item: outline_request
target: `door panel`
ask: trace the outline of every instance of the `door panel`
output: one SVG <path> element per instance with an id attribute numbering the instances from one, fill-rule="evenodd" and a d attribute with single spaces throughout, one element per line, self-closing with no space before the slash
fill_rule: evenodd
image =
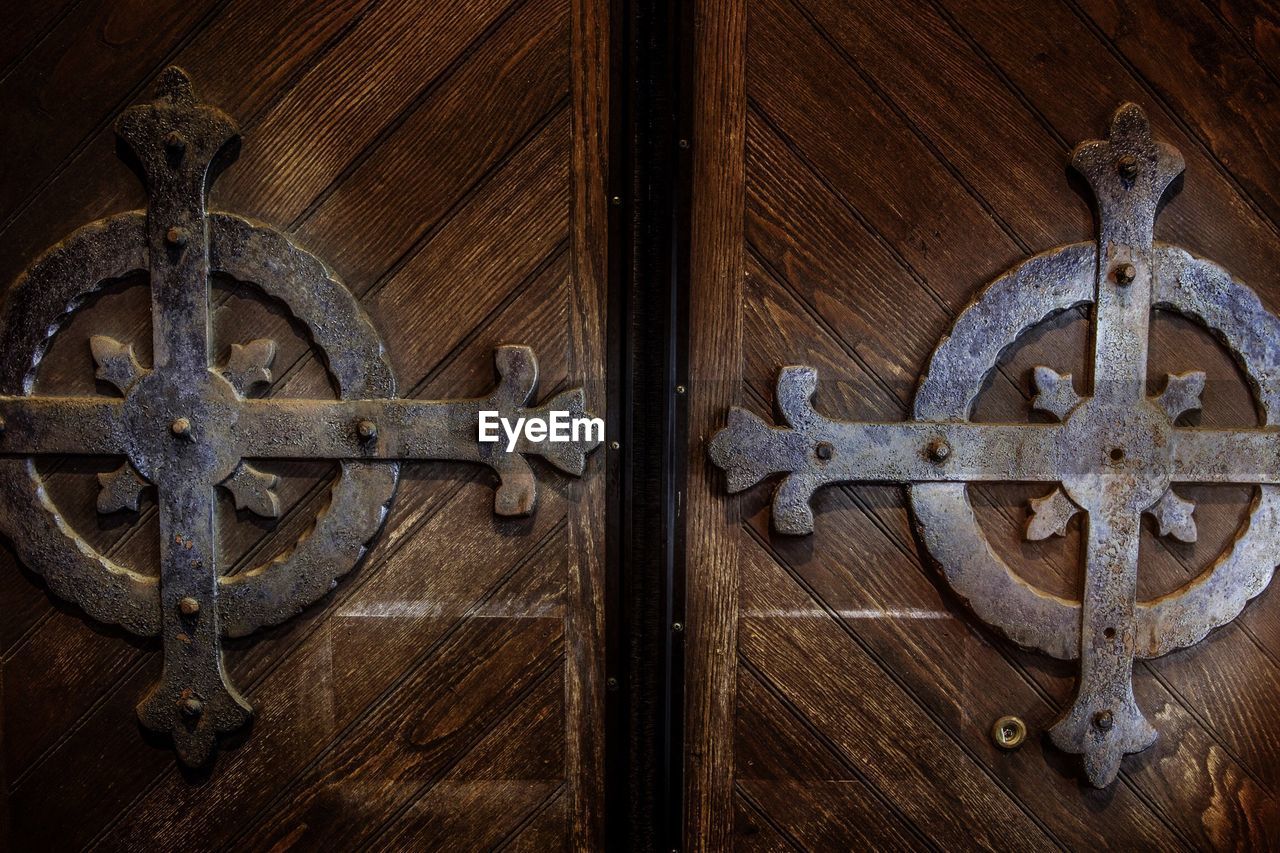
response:
<path id="1" fill-rule="evenodd" d="M 406 463 L 385 527 L 361 565 L 320 602 L 281 626 L 227 644 L 227 668 L 257 709 L 252 729 L 227 739 L 210 769 L 180 769 L 168 743 L 141 731 L 133 707 L 160 671 L 159 645 L 92 622 L 52 596 L 6 546 L 0 557 L 4 835 L 13 848 L 234 846 L 258 849 L 513 845 L 538 849 L 598 846 L 602 831 L 603 721 L 604 451 L 575 479 L 535 461 L 540 503 L 529 518 L 497 517 L 490 469 L 447 463 Z M 0 83 L 5 138 L 12 155 L 0 174 L 0 274 L 9 282 L 45 248 L 94 218 L 145 204 L 143 189 L 116 156 L 111 123 L 125 106 L 147 99 L 159 69 L 175 63 L 190 72 L 201 98 L 237 118 L 245 140 L 238 160 L 214 185 L 209 206 L 270 222 L 328 263 L 358 298 L 384 340 L 401 396 L 427 399 L 483 395 L 493 387 L 495 345 L 527 342 L 540 358 L 539 400 L 584 384 L 591 412 L 604 415 L 605 199 L 608 86 L 606 3 L 557 0 L 451 3 L 396 0 L 347 2 L 89 3 L 14 33 L 26 43 Z M 270 397 L 331 397 L 323 360 L 285 309 L 232 280 L 217 280 L 214 321 L 216 349 L 261 336 L 279 341 Z M 235 572 L 290 550 L 327 506 L 336 464 L 309 462 L 264 465 L 280 478 L 281 516 L 272 524 L 219 506 L 221 546 Z M 139 358 L 151 358 L 146 280 L 115 284 L 59 332 L 38 378 L 42 392 L 96 393 L 85 336 L 99 333 L 139 342 Z M 158 555 L 154 502 L 128 518 L 95 513 L 97 463 L 66 458 L 41 464 L 67 522 L 115 559 L 153 574 Z"/>
<path id="2" fill-rule="evenodd" d="M 1089 188 L 1067 168 L 1072 145 L 1103 136 L 1110 113 L 1124 100 L 1140 103 L 1158 135 L 1183 151 L 1186 179 L 1161 212 L 1156 237 L 1219 262 L 1256 290 L 1270 311 L 1280 309 L 1274 154 L 1255 129 L 1275 117 L 1277 84 L 1237 15 L 1198 4 L 956 2 L 843 4 L 818 0 L 750 0 L 698 6 L 692 222 L 690 445 L 686 758 L 689 848 L 993 846 L 1003 849 L 1139 845 L 1224 847 L 1275 844 L 1280 737 L 1266 710 L 1276 701 L 1276 592 L 1264 592 L 1236 621 L 1193 648 L 1135 666 L 1135 693 L 1161 732 L 1155 747 L 1125 759 L 1119 780 L 1103 791 L 1083 782 L 1077 757 L 1056 750 L 1043 734 L 1074 693 L 1076 666 L 1019 650 L 982 625 L 944 584 L 915 535 L 904 488 L 880 485 L 836 486 L 817 492 L 812 536 L 780 536 L 769 524 L 770 485 L 728 497 L 722 473 L 698 468 L 732 404 L 773 422 L 776 371 L 793 363 L 818 367 L 817 410 L 850 420 L 902 420 L 932 350 L 982 286 L 1021 259 L 1063 243 L 1096 239 Z M 999 552 L 1023 577 L 1051 592 L 1078 598 L 1082 528 L 1042 542 L 1023 541 L 1027 502 L 1045 489 L 1011 484 L 969 488 L 979 519 Z M 1139 598 L 1164 595 L 1197 575 L 1237 535 L 1253 495 L 1248 487 L 1187 487 L 1201 536 L 1191 546 L 1143 532 Z M 974 420 L 1027 421 L 1035 364 L 1088 376 L 1089 314 L 1079 310 L 1057 317 L 1005 354 L 977 404 Z M 1157 311 L 1148 370 L 1154 393 L 1167 373 L 1202 369 L 1209 375 L 1200 425 L 1256 425 L 1250 392 L 1230 357 L 1193 323 Z M 1032 737 L 1008 753 L 992 743 L 991 723 L 1006 713 L 1024 717 Z"/>

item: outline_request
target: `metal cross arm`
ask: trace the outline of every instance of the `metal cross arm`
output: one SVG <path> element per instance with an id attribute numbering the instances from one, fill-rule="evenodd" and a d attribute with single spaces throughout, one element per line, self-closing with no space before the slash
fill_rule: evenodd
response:
<path id="1" fill-rule="evenodd" d="M 601 437 L 588 435 L 561 442 L 482 443 L 477 418 L 484 409 L 509 419 L 586 414 L 583 389 L 568 390 L 537 406 L 526 406 L 537 383 L 537 362 L 528 346 L 501 346 L 494 353 L 500 382 L 486 397 L 460 400 L 400 400 L 382 341 L 355 297 L 320 260 L 268 226 L 205 209 L 208 185 L 238 152 L 239 134 L 227 115 L 198 101 L 186 73 L 171 67 L 160 78 L 155 101 L 127 109 L 115 126 L 148 187 L 148 208 L 111 216 L 80 229 L 35 262 L 10 290 L 0 328 L 0 526 L 26 564 L 43 576 L 53 591 L 97 619 L 164 642 L 164 671 L 138 707 L 146 727 L 171 734 L 181 761 L 195 766 L 209 758 L 218 735 L 243 725 L 252 710 L 223 671 L 221 640 L 285 621 L 325 595 L 363 557 L 386 518 L 403 460 L 457 460 L 488 465 L 502 480 L 494 500 L 497 513 L 522 516 L 535 508 L 536 478 L 525 456 L 535 455 L 576 476 Z M 34 393 L 37 372 L 50 340 L 69 315 L 106 282 L 141 272 L 150 273 L 153 364 L 144 368 L 130 343 L 95 335 L 88 343 L 100 379 L 120 397 L 45 397 Z M 271 382 L 276 344 L 267 338 L 235 343 L 224 360 L 212 357 L 209 277 L 216 272 L 246 283 L 286 307 L 320 353 L 338 400 L 254 398 L 253 391 Z M 33 457 L 52 454 L 123 456 L 123 466 L 100 476 L 99 513 L 138 509 L 144 492 L 154 487 L 162 537 L 159 577 L 119 565 L 72 531 L 47 493 Z M 280 514 L 276 477 L 251 463 L 271 459 L 331 459 L 341 462 L 329 502 L 308 535 L 275 560 L 223 577 L 215 516 L 217 488 L 229 490 L 237 508 L 270 518 Z"/>
<path id="2" fill-rule="evenodd" d="M 1059 424 L 1014 424 L 943 421 L 909 421 L 897 423 L 851 422 L 827 418 L 814 410 L 811 400 L 818 381 L 815 369 L 805 366 L 787 366 L 780 371 L 775 394 L 787 427 L 774 427 L 738 406 L 730 409 L 727 426 L 710 443 L 710 458 L 724 470 L 729 493 L 741 492 L 776 474 L 787 474 L 773 494 L 772 524 L 779 533 L 801 535 L 813 532 L 812 496 L 821 487 L 844 482 L 922 483 L 927 482 L 1062 482 L 1064 474 L 1081 454 L 1079 434 Z M 1227 484 L 1280 484 L 1280 428 L 1222 429 L 1172 427 L 1157 451 L 1172 483 Z M 1193 520 L 1174 516 L 1175 506 L 1159 502 L 1148 509 L 1166 533 L 1175 528 L 1188 541 L 1195 539 Z M 1042 512 L 1056 512 L 1055 520 L 1065 524 L 1074 509 L 1060 508 L 1042 503 L 1032 522 L 1031 539 L 1045 523 Z M 1098 467 L 1117 468 L 1124 466 L 1124 447 L 1103 447 Z M 1163 408 L 1170 400 L 1160 396 L 1152 401 Z M 1166 410 L 1171 422 L 1183 412 Z M 1058 525 L 1046 532 L 1061 532 Z"/>
<path id="3" fill-rule="evenodd" d="M 1269 583 L 1280 547 L 1280 325 L 1255 294 L 1216 265 L 1152 240 L 1158 204 L 1184 165 L 1177 150 L 1152 138 L 1147 118 L 1137 106 L 1127 103 L 1114 114 L 1108 140 L 1085 143 L 1073 152 L 1072 164 L 1088 181 L 1099 207 L 1098 242 L 1065 245 L 1028 259 L 990 284 L 958 318 L 935 351 L 915 396 L 914 420 L 897 424 L 851 423 L 824 418 L 811 405 L 818 378 L 812 367 L 783 368 L 776 395 L 788 428 L 777 428 L 738 408 L 729 413 L 728 426 L 710 441 L 710 457 L 726 471 L 729 490 L 738 492 L 776 473 L 786 474 L 773 500 L 773 524 L 782 533 L 803 534 L 814 529 L 810 501 L 815 490 L 841 480 L 909 483 L 912 509 L 922 537 L 949 584 L 979 617 L 1020 645 L 1081 663 L 1076 697 L 1049 731 L 1056 746 L 1083 755 L 1087 777 L 1099 787 L 1114 780 L 1124 754 L 1146 749 L 1157 735 L 1134 700 L 1131 676 L 1133 658 L 1155 657 L 1199 641 L 1211 630 L 1230 621 Z M 1207 327 L 1245 369 L 1264 423 L 1258 428 L 1196 429 L 1176 425 L 1183 413 L 1198 409 L 1206 376 L 1199 371 L 1167 376 L 1161 394 L 1146 395 L 1149 317 L 1155 308 L 1178 312 Z M 1077 391 L 1071 376 L 1036 366 L 1034 407 L 1057 419 L 1051 424 L 971 423 L 973 404 L 1001 358 L 1025 331 L 1065 310 L 1093 306 L 1092 388 L 1088 396 Z M 1085 513 L 1084 577 L 1078 602 L 1051 595 L 1020 578 L 989 543 L 968 499 L 966 483 L 1016 481 L 1054 484 L 1045 496 L 1033 500 L 1025 535 L 1032 540 L 1063 534 L 1075 513 Z M 1184 483 L 1251 483 L 1260 487 L 1247 524 L 1210 568 L 1171 594 L 1149 601 L 1137 601 L 1140 520 L 1144 512 L 1154 517 L 1160 534 L 1195 541 L 1194 506 L 1171 488 Z"/>

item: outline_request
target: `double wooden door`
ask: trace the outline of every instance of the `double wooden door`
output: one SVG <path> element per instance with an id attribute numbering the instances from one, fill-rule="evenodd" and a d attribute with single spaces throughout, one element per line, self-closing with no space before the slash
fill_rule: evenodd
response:
<path id="1" fill-rule="evenodd" d="M 58 1 L 12 9 L 0 25 L 0 281 L 11 282 L 48 247 L 91 220 L 145 205 L 145 190 L 118 155 L 112 124 L 172 64 L 187 70 L 201 98 L 237 119 L 244 137 L 238 159 L 213 184 L 209 207 L 269 223 L 324 260 L 357 298 L 381 336 L 402 397 L 481 396 L 493 387 L 495 345 L 527 343 L 540 360 L 539 400 L 580 385 L 610 432 L 578 478 L 535 461 L 539 506 L 526 518 L 496 516 L 491 471 L 449 462 L 406 462 L 383 528 L 356 570 L 292 620 L 226 644 L 226 667 L 257 712 L 204 769 L 184 769 L 167 741 L 140 728 L 134 706 L 161 672 L 161 644 L 97 622 L 53 594 L 7 543 L 0 557 L 0 849 L 840 849 L 1263 848 L 1280 844 L 1279 614 L 1273 589 L 1198 646 L 1135 666 L 1135 694 L 1161 736 L 1100 790 L 1043 733 L 1074 693 L 1076 666 L 1022 651 L 989 631 L 945 585 L 916 536 L 902 486 L 846 484 L 818 492 L 812 536 L 783 536 L 770 526 L 768 485 L 732 497 L 706 449 L 734 404 L 773 422 L 773 381 L 783 364 L 818 366 L 820 411 L 853 420 L 901 421 L 934 347 L 981 286 L 1029 254 L 1095 236 L 1089 189 L 1067 167 L 1072 145 L 1103 136 L 1112 110 L 1134 100 L 1187 161 L 1184 181 L 1162 210 L 1156 236 L 1222 264 L 1280 311 L 1280 164 L 1272 138 L 1280 107 L 1276 10 L 1245 0 L 1126 2 L 699 0 L 686 4 L 595 0 Z M 120 461 L 72 457 L 39 460 L 38 474 L 65 527 L 108 558 L 141 574 L 159 571 L 157 505 L 147 497 L 136 512 L 98 513 L 99 478 Z M 213 280 L 213 349 L 268 336 L 278 343 L 268 398 L 332 396 L 326 360 L 288 310 L 245 281 Z M 110 283 L 54 333 L 33 389 L 42 394 L 102 395 L 85 339 L 109 334 L 150 362 L 148 280 L 134 276 Z M 294 550 L 330 504 L 338 462 L 265 463 L 279 481 L 280 517 L 265 521 L 220 498 L 217 532 L 228 572 L 245 572 Z M 1025 542 L 1026 502 L 1044 490 L 1013 484 L 971 488 L 977 515 L 999 554 L 1030 582 L 1057 596 L 1079 597 L 1081 523 L 1048 541 Z M 1139 598 L 1160 597 L 1202 571 L 1243 529 L 1253 488 L 1190 487 L 1200 538 L 1192 545 L 1143 532 Z M 1229 355 L 1192 322 L 1156 311 L 1149 374 L 1206 370 L 1202 426 L 1259 423 L 1250 388 Z M 975 409 L 977 420 L 1028 420 L 1032 365 L 1088 376 L 1089 311 L 1068 311 L 1005 354 Z M 1023 718 L 1030 737 L 1012 752 L 993 743 L 991 724 L 1004 714 Z"/>

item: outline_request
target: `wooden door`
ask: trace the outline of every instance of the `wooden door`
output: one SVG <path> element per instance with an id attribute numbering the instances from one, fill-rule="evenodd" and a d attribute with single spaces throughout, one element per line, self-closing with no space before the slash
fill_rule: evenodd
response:
<path id="1" fill-rule="evenodd" d="M 1235 620 L 1190 649 L 1135 665 L 1135 693 L 1160 734 L 1154 747 L 1124 759 L 1119 779 L 1101 791 L 1083 781 L 1078 758 L 1052 748 L 1043 733 L 1074 692 L 1075 665 L 1024 652 L 985 629 L 934 570 L 914 534 L 903 487 L 843 485 L 818 492 L 812 536 L 782 536 L 770 528 L 767 485 L 730 498 L 721 472 L 706 464 L 707 442 L 735 403 L 775 424 L 773 382 L 781 365 L 806 364 L 819 368 L 818 409 L 831 417 L 901 421 L 933 348 L 982 286 L 1031 253 L 1097 237 L 1088 187 L 1067 167 L 1073 145 L 1104 136 L 1111 112 L 1126 100 L 1145 108 L 1157 136 L 1179 147 L 1186 162 L 1185 180 L 1159 216 L 1156 237 L 1222 264 L 1254 289 L 1270 312 L 1280 311 L 1280 161 L 1270 140 L 1280 108 L 1274 8 L 1246 2 L 1109 2 L 736 0 L 696 3 L 691 258 L 690 447 L 687 575 L 686 838 L 689 849 L 1045 848 L 1267 848 L 1279 843 L 1280 730 L 1276 718 L 1280 594 L 1273 584 Z M 989 539 L 1026 579 L 1057 595 L 1079 597 L 1080 528 L 1041 542 L 1022 541 L 1028 501 L 1044 489 L 1011 485 L 969 490 Z M 1139 598 L 1167 593 L 1201 572 L 1241 528 L 1253 491 L 1247 487 L 1188 487 L 1201 537 L 1189 546 L 1143 531 Z M 1087 376 L 1088 312 L 1072 310 L 1004 354 L 977 406 L 978 420 L 1028 420 L 1033 364 Z M 1149 376 L 1194 369 L 1208 372 L 1201 425 L 1255 425 L 1255 406 L 1231 358 L 1192 322 L 1156 311 Z M 1024 718 L 1031 735 L 1020 749 L 1005 752 L 992 742 L 992 722 L 1006 713 Z"/>
<path id="2" fill-rule="evenodd" d="M 144 205 L 143 187 L 117 157 L 112 123 L 125 107 L 146 100 L 161 69 L 174 63 L 190 73 L 201 99 L 237 118 L 244 136 L 240 158 L 213 187 L 210 206 L 270 223 L 327 262 L 354 292 L 384 340 L 402 397 L 477 397 L 493 387 L 495 345 L 525 342 L 540 358 L 540 398 L 585 384 L 591 410 L 603 415 L 608 5 L 561 0 L 339 0 L 122 2 L 58 0 L 7 10 L 0 59 L 0 134 L 7 148 L 0 169 L 0 277 L 9 282 L 47 247 L 92 219 Z M 252 729 L 227 739 L 209 769 L 184 770 L 167 742 L 140 730 L 134 704 L 160 673 L 159 645 L 94 622 L 53 596 L 9 548 L 0 553 L 3 772 L 0 776 L 0 847 L 7 849 L 254 849 L 595 848 L 602 833 L 604 451 L 579 480 L 536 462 L 541 500 L 528 519 L 494 515 L 494 476 L 478 465 L 407 463 L 385 525 L 362 564 L 321 601 L 283 625 L 228 643 L 227 668 L 257 709 Z M 288 312 L 239 282 L 215 281 L 214 345 L 272 336 L 279 344 L 271 396 L 312 398 L 330 393 L 324 365 Z M 328 504 L 334 463 L 273 463 L 284 510 L 272 523 L 219 506 L 223 554 L 235 572 L 291 550 Z M 115 283 L 56 334 L 38 381 L 48 393 L 96 394 L 87 334 L 138 340 L 141 360 L 150 358 L 146 280 Z M 70 526 L 103 552 L 139 571 L 157 571 L 155 503 L 135 513 L 95 513 L 97 461 L 70 458 L 41 462 L 49 493 Z"/>

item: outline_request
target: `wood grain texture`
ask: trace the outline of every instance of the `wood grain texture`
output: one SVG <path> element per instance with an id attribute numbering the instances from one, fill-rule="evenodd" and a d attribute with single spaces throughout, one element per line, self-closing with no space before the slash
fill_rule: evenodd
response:
<path id="1" fill-rule="evenodd" d="M 0 742 L 5 814 L 0 849 L 83 848 L 128 850 L 186 846 L 216 847 L 490 846 L 593 849 L 602 819 L 601 669 L 603 526 L 602 454 L 595 454 L 581 483 L 538 464 L 540 510 L 531 519 L 498 519 L 492 511 L 494 476 L 477 468 L 446 463 L 406 465 L 389 523 L 363 563 L 330 596 L 286 625 L 228 645 L 228 668 L 259 709 L 252 733 L 229 740 L 213 769 L 192 775 L 177 769 L 169 745 L 138 733 L 133 706 L 160 669 L 155 646 L 87 622 L 48 594 L 4 549 L 0 587 Z M 260 216 L 284 229 L 342 273 L 385 339 L 403 396 L 475 396 L 493 387 L 493 346 L 525 341 L 540 357 L 540 398 L 586 383 L 594 412 L 603 413 L 604 196 L 607 107 L 607 5 L 544 0 L 447 4 L 422 0 L 333 0 L 268 4 L 228 0 L 194 24 L 83 52 L 83 71 L 114 66 L 80 101 L 54 103 L 72 82 L 45 87 L 70 146 L 59 158 L 40 152 L 34 125 L 5 130 L 6 140 L 32 146 L 29 200 L 7 210 L 0 270 L 10 278 L 45 246 L 92 218 L 142 204 L 141 189 L 115 158 L 109 122 L 119 107 L 149 94 L 156 63 L 174 60 L 191 71 L 201 95 L 236 116 L 246 136 L 241 158 L 215 187 L 212 207 Z M 246 335 L 279 341 L 271 396 L 331 396 L 323 358 L 281 308 L 257 298 L 251 285 L 220 280 L 215 293 L 214 330 L 219 353 Z M 327 505 L 333 466 L 280 463 L 282 516 L 272 525 L 220 510 L 220 539 L 231 571 L 241 571 L 291 548 Z M 40 378 L 42 392 L 98 393 L 83 338 L 97 332 L 149 342 L 145 280 L 115 286 L 59 333 Z M 44 468 L 57 503 L 94 544 L 144 571 L 154 558 L 154 503 L 128 517 L 101 519 L 93 509 L 93 465 L 70 459 Z M 65 22 L 104 6 L 83 0 L 0 80 L 16 99 L 42 97 L 34 85 Z M 164 21 L 192 12 L 190 4 L 118 4 L 119 12 Z M 77 73 L 76 50 L 59 59 L 70 79 Z"/>
<path id="2" fill-rule="evenodd" d="M 1249 3 L 1036 3 L 1011 0 L 839 3 L 826 0 L 750 0 L 747 13 L 743 288 L 713 322 L 742 315 L 743 402 L 770 419 L 777 367 L 802 362 L 819 367 L 818 409 L 839 418 L 902 419 L 931 350 L 981 285 L 1027 254 L 1093 236 L 1092 200 L 1066 167 L 1074 143 L 1099 136 L 1117 103 L 1134 99 L 1147 109 L 1158 134 L 1179 146 L 1188 160 L 1185 181 L 1162 209 L 1157 238 L 1181 244 L 1236 271 L 1273 310 L 1280 306 L 1271 150 L 1253 139 L 1280 89 L 1255 40 L 1267 38 L 1268 7 Z M 869 846 L 1266 848 L 1280 825 L 1275 775 L 1280 748 L 1271 716 L 1277 661 L 1275 592 L 1265 593 L 1233 624 L 1192 649 L 1135 667 L 1135 690 L 1162 732 L 1156 747 L 1128 759 L 1119 780 L 1104 792 L 1079 784 L 1079 766 L 1039 735 L 1072 697 L 1075 668 L 1017 650 L 992 635 L 949 592 L 918 545 L 902 488 L 864 485 L 827 489 L 816 498 L 817 531 L 808 538 L 779 537 L 768 526 L 768 485 L 735 500 L 720 495 L 720 531 L 700 530 L 690 543 L 731 542 L 738 552 L 738 687 L 734 722 L 734 837 L 720 843 L 749 849 L 825 849 Z M 1002 555 L 1033 583 L 1063 595 L 1079 595 L 1079 531 L 1045 542 L 1022 542 L 1027 499 L 1040 491 L 1011 484 L 970 489 L 977 513 Z M 1165 373 L 1200 368 L 1211 376 L 1198 424 L 1256 424 L 1253 400 L 1230 357 L 1189 321 L 1158 314 L 1152 325 L 1151 388 L 1158 389 Z M 1083 312 L 1068 312 L 1005 354 L 976 407 L 978 419 L 1027 419 L 1033 364 L 1059 365 L 1087 381 L 1088 322 Z M 1197 502 L 1201 540 L 1188 546 L 1143 533 L 1140 594 L 1157 597 L 1194 577 L 1231 540 L 1245 517 L 1251 489 L 1187 489 Z M 1007 712 L 1025 717 L 1033 737 L 1014 753 L 991 743 L 990 723 Z M 691 683 L 716 667 L 691 657 Z"/>
<path id="3" fill-rule="evenodd" d="M 736 515 L 736 501 L 723 501 L 721 477 L 703 464 L 708 440 L 740 393 L 742 330 L 741 302 L 744 247 L 746 96 L 745 86 L 746 6 L 741 0 L 696 3 L 694 16 L 697 38 L 694 67 L 692 208 L 690 214 L 689 378 L 691 390 L 688 409 L 690 467 L 687 494 L 686 624 L 686 659 L 694 664 L 687 668 L 685 694 L 685 848 L 689 850 L 723 850 L 730 846 L 734 817 L 733 717 L 736 703 L 738 580 L 738 553 L 734 525 L 725 522 Z"/>
<path id="4" fill-rule="evenodd" d="M 572 157 L 570 249 L 572 260 L 571 296 L 567 319 L 569 327 L 569 363 L 574 374 L 586 382 L 589 409 L 603 416 L 606 410 L 606 348 L 609 260 L 609 228 L 606 196 L 609 177 L 611 78 L 610 39 L 612 5 L 606 0 L 574 0 L 571 4 L 572 106 Z M 565 707 L 565 752 L 570 847 L 581 852 L 603 848 L 605 835 L 605 700 L 606 472 L 606 449 L 600 450 L 588 464 L 585 479 L 571 487 L 582 511 L 571 515 L 568 529 L 569 553 L 567 588 Z"/>

